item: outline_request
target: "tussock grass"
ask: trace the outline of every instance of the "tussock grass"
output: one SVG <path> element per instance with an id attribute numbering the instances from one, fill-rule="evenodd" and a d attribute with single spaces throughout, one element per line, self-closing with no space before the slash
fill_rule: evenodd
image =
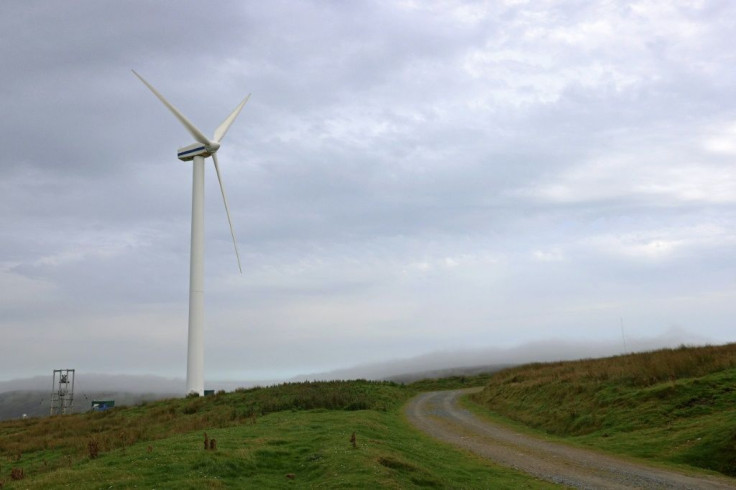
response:
<path id="1" fill-rule="evenodd" d="M 722 346 L 685 347 L 581 361 L 531 364 L 505 370 L 494 375 L 483 391 L 473 396 L 474 400 L 495 413 L 555 435 L 570 437 L 581 442 L 616 452 L 705 468 L 736 476 L 736 343 Z"/>

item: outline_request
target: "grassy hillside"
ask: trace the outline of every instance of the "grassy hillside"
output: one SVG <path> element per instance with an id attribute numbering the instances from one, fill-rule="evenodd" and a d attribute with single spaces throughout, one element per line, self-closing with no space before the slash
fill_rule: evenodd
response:
<path id="1" fill-rule="evenodd" d="M 527 365 L 509 369 L 494 375 L 483 391 L 474 396 L 474 400 L 499 415 L 555 435 L 568 437 L 577 442 L 618 453 L 705 468 L 736 476 L 736 343 L 725 346 L 671 349 L 592 360 Z"/>
<path id="2" fill-rule="evenodd" d="M 594 360 L 526 365 L 491 374 L 426 380 L 409 385 L 365 381 L 297 383 L 191 398 L 150 402 L 103 412 L 0 422 L 0 485 L 4 488 L 108 488 L 112 487 L 201 488 L 237 487 L 280 488 L 289 485 L 320 488 L 411 487 L 462 488 L 550 488 L 547 484 L 485 462 L 434 441 L 408 426 L 401 412 L 402 404 L 420 391 L 486 385 L 474 399 L 494 414 L 589 446 L 655 460 L 707 468 L 736 476 L 736 344 L 718 347 L 683 348 Z M 205 434 L 216 441 L 216 450 L 203 450 Z"/>
<path id="3" fill-rule="evenodd" d="M 281 488 L 285 486 L 328 488 L 402 488 L 413 487 L 459 488 L 552 488 L 513 471 L 492 466 L 472 456 L 452 450 L 409 427 L 400 411 L 402 404 L 417 392 L 416 388 L 385 382 L 354 381 L 288 384 L 274 387 L 249 389 L 207 397 L 161 401 L 103 412 L 28 420 L 17 420 L 0 423 L 0 479 L 6 488 L 52 488 L 70 486 L 76 488 L 142 487 L 147 488 Z M 437 382 L 443 386 L 466 385 L 468 378 Z M 216 450 L 204 450 L 204 435 L 216 441 Z"/>

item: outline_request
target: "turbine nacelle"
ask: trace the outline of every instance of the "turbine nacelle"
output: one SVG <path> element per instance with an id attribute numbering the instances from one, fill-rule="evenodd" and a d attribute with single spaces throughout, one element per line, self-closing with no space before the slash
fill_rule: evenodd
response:
<path id="1" fill-rule="evenodd" d="M 194 143 L 185 147 L 179 148 L 177 151 L 178 158 L 183 161 L 191 161 L 197 156 L 201 156 L 205 158 L 212 156 L 220 147 L 219 143 L 214 142 L 209 145 L 204 145 L 201 143 Z"/>

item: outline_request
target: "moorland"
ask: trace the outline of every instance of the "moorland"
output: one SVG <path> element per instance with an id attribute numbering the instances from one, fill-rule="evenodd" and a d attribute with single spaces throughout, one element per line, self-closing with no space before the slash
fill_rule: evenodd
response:
<path id="1" fill-rule="evenodd" d="M 577 361 L 528 364 L 491 373 L 422 380 L 407 384 L 364 380 L 293 383 L 216 393 L 212 396 L 155 401 L 99 412 L 0 422 L 0 480 L 6 488 L 127 488 L 135 486 L 157 488 L 281 488 L 288 485 L 319 488 L 412 487 L 459 488 L 546 488 L 554 486 L 437 442 L 409 425 L 401 409 L 409 399 L 421 392 L 479 386 L 484 389 L 465 401 L 468 408 L 485 417 L 520 429 L 584 446 L 690 470 L 736 475 L 736 345 L 688 347 Z"/>

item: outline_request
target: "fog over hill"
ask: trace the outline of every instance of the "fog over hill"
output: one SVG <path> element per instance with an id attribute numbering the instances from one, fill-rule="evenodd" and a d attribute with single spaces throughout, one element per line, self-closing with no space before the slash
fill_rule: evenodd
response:
<path id="1" fill-rule="evenodd" d="M 657 337 L 637 338 L 626 338 L 623 334 L 620 342 L 614 343 L 607 341 L 594 342 L 587 339 L 579 341 L 547 340 L 532 342 L 509 348 L 486 348 L 436 352 L 415 357 L 365 365 L 295 377 L 293 381 L 364 378 L 369 379 L 382 379 L 434 377 L 440 373 L 465 368 L 467 373 L 477 372 L 478 368 L 485 366 L 492 371 L 498 367 L 533 362 L 545 362 L 604 357 L 632 352 L 638 352 L 687 345 L 705 345 L 710 343 L 707 339 L 696 336 L 677 328 L 672 328 L 666 333 Z"/>
<path id="2" fill-rule="evenodd" d="M 114 391 L 134 393 L 181 393 L 186 385 L 182 379 L 161 377 L 152 375 L 135 375 L 113 374 L 87 373 L 75 371 L 75 393 Z M 6 381 L 0 381 L 0 393 L 10 391 L 51 391 L 52 378 L 51 374 L 53 370 L 49 370 L 49 374 L 45 376 L 36 376 L 28 378 L 15 379 Z"/>
<path id="3" fill-rule="evenodd" d="M 358 379 L 390 380 L 400 382 L 411 382 L 421 379 L 492 372 L 516 364 L 603 357 L 632 352 L 638 352 L 685 345 L 707 345 L 708 339 L 700 338 L 673 328 L 665 335 L 647 338 L 625 338 L 622 334 L 621 343 L 582 341 L 578 342 L 551 340 L 528 343 L 511 348 L 490 348 L 435 352 L 420 356 L 379 363 L 359 365 L 342 369 L 296 376 L 286 379 L 256 380 L 245 377 L 241 380 L 213 380 L 206 383 L 206 389 L 231 391 L 241 387 L 265 386 L 288 382 L 296 382 L 317 380 Z M 91 399 L 115 399 L 117 405 L 135 404 L 145 400 L 181 396 L 185 390 L 184 379 L 153 376 L 89 373 L 77 371 L 75 381 L 75 412 L 88 410 Z M 24 413 L 30 416 L 43 416 L 47 414 L 51 387 L 51 375 L 0 381 L 0 420 L 19 417 Z"/>
<path id="4" fill-rule="evenodd" d="M 602 357 L 636 351 L 643 351 L 682 345 L 704 345 L 709 343 L 707 339 L 697 337 L 677 329 L 672 329 L 666 335 L 646 338 L 621 338 L 621 343 L 595 342 L 586 339 L 578 342 L 555 340 L 548 340 L 528 343 L 510 348 L 489 348 L 434 352 L 420 356 L 377 363 L 358 365 L 346 368 L 279 379 L 248 379 L 246 372 L 242 379 L 207 381 L 207 389 L 222 389 L 230 391 L 240 387 L 262 386 L 286 382 L 340 379 L 418 379 L 422 377 L 436 377 L 442 373 L 477 372 L 478 368 L 487 367 L 493 371 L 500 366 L 524 363 Z M 184 393 L 185 383 L 182 378 L 170 378 L 151 375 L 147 376 L 87 373 L 76 371 L 75 390 L 77 394 L 111 391 L 139 394 L 147 393 L 168 394 Z M 12 391 L 36 391 L 51 392 L 51 368 L 48 375 L 0 382 L 0 393 Z"/>

